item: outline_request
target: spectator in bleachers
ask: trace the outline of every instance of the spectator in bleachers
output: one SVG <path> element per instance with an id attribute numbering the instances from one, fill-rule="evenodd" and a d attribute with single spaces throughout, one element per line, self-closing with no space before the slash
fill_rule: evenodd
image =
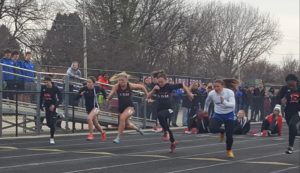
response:
<path id="1" fill-rule="evenodd" d="M 23 71 L 23 75 L 28 77 L 24 78 L 24 88 L 26 92 L 31 92 L 36 91 L 36 87 L 34 77 L 35 79 L 35 72 L 30 72 L 35 70 L 35 65 L 31 62 L 32 56 L 31 52 L 26 52 L 25 55 L 25 60 L 23 66 L 24 69 L 31 70 L 31 71 Z M 26 93 L 24 97 L 24 101 L 29 102 L 33 102 L 34 98 L 34 94 L 30 93 Z"/>
<path id="2" fill-rule="evenodd" d="M 14 88 L 17 90 L 22 90 L 20 91 L 24 90 L 24 78 L 20 76 L 16 76 L 19 75 L 23 75 L 23 70 L 19 69 L 14 69 L 14 71 L 17 75 L 16 74 L 15 79 Z M 24 61 L 20 59 L 20 55 L 18 51 L 13 51 L 12 54 L 12 59 L 14 63 L 15 66 L 21 68 L 23 68 Z M 20 101 L 24 101 L 23 96 L 23 94 L 19 93 L 18 94 L 18 100 Z"/>
<path id="3" fill-rule="evenodd" d="M 235 121 L 234 134 L 241 135 L 247 134 L 250 130 L 250 122 L 249 122 L 244 110 L 239 110 L 237 115 L 237 119 Z"/>
<path id="4" fill-rule="evenodd" d="M 69 92 L 75 92 L 73 91 L 77 89 L 75 89 L 77 85 L 75 84 L 80 82 L 80 78 L 82 77 L 81 71 L 79 69 L 79 63 L 77 61 L 73 61 L 71 65 L 71 67 L 69 67 L 66 73 L 69 78 Z M 77 106 L 79 105 L 79 101 L 77 100 L 75 100 L 75 94 L 71 94 L 70 96 L 69 94 L 69 105 L 73 106 Z M 79 90 L 79 87 L 78 88 Z"/>
<path id="5" fill-rule="evenodd" d="M 103 84 L 109 84 L 109 77 L 107 73 L 105 72 L 101 72 L 99 76 L 98 77 L 98 82 L 102 83 Z M 105 90 L 109 90 L 109 87 L 106 85 L 101 85 L 100 83 L 100 87 L 104 89 Z"/>
<path id="6" fill-rule="evenodd" d="M 6 72 L 13 73 L 14 73 L 14 68 L 6 66 L 3 66 L 3 72 L 4 70 L 3 76 L 4 90 L 14 90 L 14 82 L 15 76 L 12 74 L 4 73 Z M 5 50 L 4 51 L 4 55 L 1 60 L 1 63 L 12 66 L 14 66 L 14 63 L 12 59 L 11 58 L 11 54 L 12 54 L 11 50 L 7 49 Z M 3 94 L 3 98 L 12 100 L 14 99 L 14 95 L 13 92 L 4 92 Z"/>
<path id="7" fill-rule="evenodd" d="M 81 76 L 81 72 L 79 68 L 79 63 L 77 61 L 73 61 L 71 65 L 71 67 L 69 67 L 67 71 L 67 75 L 69 76 L 70 82 L 80 82 L 80 79 L 82 75 Z"/>

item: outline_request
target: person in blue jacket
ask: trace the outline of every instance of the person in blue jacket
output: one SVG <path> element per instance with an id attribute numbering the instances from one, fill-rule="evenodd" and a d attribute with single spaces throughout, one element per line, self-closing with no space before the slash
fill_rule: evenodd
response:
<path id="1" fill-rule="evenodd" d="M 23 70 L 18 69 L 14 69 L 14 73 L 18 74 L 15 77 L 15 83 L 14 85 L 16 90 L 24 90 L 24 78 L 21 76 L 17 76 L 19 75 L 23 75 Z M 20 53 L 17 51 L 13 51 L 12 54 L 12 59 L 14 63 L 14 66 L 21 68 L 24 68 L 24 61 L 19 58 L 20 57 Z"/>
<path id="2" fill-rule="evenodd" d="M 24 76 L 29 76 L 24 78 L 24 83 L 25 81 L 24 88 L 27 93 L 28 92 L 34 91 L 36 90 L 34 81 L 35 75 L 35 73 L 30 71 L 26 71 L 24 70 L 23 73 Z M 31 52 L 26 52 L 25 54 L 25 58 L 23 66 L 24 68 L 25 69 L 34 71 L 35 70 L 35 66 L 31 61 L 32 56 Z M 30 102 L 33 101 L 34 95 L 30 93 L 28 93 L 27 95 L 26 93 L 25 100 L 26 102 Z"/>
<path id="3" fill-rule="evenodd" d="M 3 77 L 4 87 L 5 85 L 4 90 L 13 90 L 14 88 L 14 75 L 9 73 L 14 73 L 14 68 L 6 66 L 3 66 Z M 6 65 L 14 66 L 14 63 L 11 58 L 11 50 L 7 49 L 5 50 L 4 51 L 4 55 L 2 59 L 1 58 L 1 63 L 5 64 Z M 14 95 L 13 92 L 9 91 L 11 92 L 5 92 L 3 93 L 3 97 L 4 99 L 8 99 L 12 100 L 14 99 Z M 7 72 L 9 72 L 8 73 L 4 73 Z"/>

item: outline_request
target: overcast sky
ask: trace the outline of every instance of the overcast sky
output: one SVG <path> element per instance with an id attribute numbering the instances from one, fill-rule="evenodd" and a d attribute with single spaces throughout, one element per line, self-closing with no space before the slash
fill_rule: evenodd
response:
<path id="1" fill-rule="evenodd" d="M 283 35 L 282 41 L 273 50 L 273 54 L 265 57 L 272 62 L 278 64 L 282 63 L 283 59 L 282 57 L 289 55 L 292 55 L 295 59 L 299 60 L 299 20 L 299 0 L 220 0 L 220 2 L 244 2 L 256 8 L 259 8 L 262 12 L 269 13 L 273 19 L 279 21 L 280 29 Z M 186 0 L 186 2 L 194 3 L 201 2 L 208 2 L 214 0 Z M 64 0 L 58 2 L 64 2 L 68 4 L 73 4 L 75 0 Z"/>
<path id="2" fill-rule="evenodd" d="M 258 8 L 263 12 L 269 13 L 274 19 L 279 21 L 280 29 L 283 33 L 283 37 L 281 43 L 273 49 L 273 54 L 267 57 L 268 60 L 277 64 L 280 64 L 282 61 L 282 57 L 288 55 L 292 55 L 295 59 L 299 60 L 299 4 L 299 0 L 220 0 L 220 2 L 244 2 L 256 8 Z M 185 0 L 190 1 L 194 3 L 201 2 L 208 2 L 211 0 Z"/>

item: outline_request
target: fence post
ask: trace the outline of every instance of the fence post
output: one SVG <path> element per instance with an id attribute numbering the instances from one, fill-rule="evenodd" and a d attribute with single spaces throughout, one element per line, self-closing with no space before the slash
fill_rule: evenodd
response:
<path id="1" fill-rule="evenodd" d="M 18 110 L 18 92 L 16 92 L 16 108 L 15 106 L 16 110 L 16 123 L 15 121 L 16 128 L 15 126 L 16 130 L 16 138 L 18 135 L 18 123 L 19 125 L 18 120 L 18 113 L 19 115 Z"/>
<path id="2" fill-rule="evenodd" d="M 2 110 L 2 106 L 3 90 L 3 67 L 1 63 L 0 65 L 0 137 L 2 137 L 2 118 L 3 114 Z"/>
<path id="3" fill-rule="evenodd" d="M 66 128 L 65 126 L 66 130 L 67 133 L 69 128 L 68 123 L 68 113 L 69 97 L 69 93 L 70 95 L 69 90 L 69 76 L 66 75 L 65 78 L 65 84 L 64 91 L 65 89 L 64 93 L 65 91 L 64 106 L 64 112 L 66 119 Z"/>
<path id="4" fill-rule="evenodd" d="M 41 83 L 41 74 L 37 73 L 37 82 L 36 93 L 35 91 L 36 95 L 36 131 L 38 135 L 41 133 L 41 126 L 42 128 L 41 119 L 40 103 L 41 100 L 40 99 Z"/>
<path id="5" fill-rule="evenodd" d="M 147 111 L 147 105 L 148 107 L 147 102 L 147 101 L 148 100 L 144 99 L 144 111 L 143 115 L 144 113 L 143 120 L 143 129 L 147 128 L 146 127 Z"/>
<path id="6" fill-rule="evenodd" d="M 74 111 L 75 107 L 74 109 L 74 104 L 72 104 L 72 133 L 75 133 L 75 109 Z"/>

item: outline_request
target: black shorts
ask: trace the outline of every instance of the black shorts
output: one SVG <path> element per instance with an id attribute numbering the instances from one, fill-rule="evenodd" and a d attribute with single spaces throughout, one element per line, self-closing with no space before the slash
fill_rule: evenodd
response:
<path id="1" fill-rule="evenodd" d="M 129 104 L 127 105 L 119 105 L 118 110 L 120 114 L 124 112 L 128 107 L 134 107 L 134 105 L 133 104 Z"/>
<path id="2" fill-rule="evenodd" d="M 87 115 L 88 114 L 90 114 L 93 110 L 93 109 L 97 107 L 91 107 L 93 108 L 90 107 L 88 108 L 86 108 Z"/>

